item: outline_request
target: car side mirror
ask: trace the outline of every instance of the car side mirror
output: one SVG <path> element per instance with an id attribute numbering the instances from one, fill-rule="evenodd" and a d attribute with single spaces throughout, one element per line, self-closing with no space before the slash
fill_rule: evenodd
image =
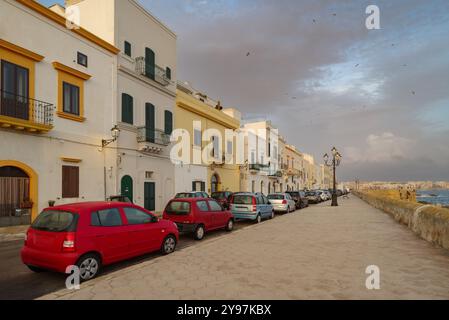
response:
<path id="1" fill-rule="evenodd" d="M 152 216 L 150 221 L 151 223 L 155 223 L 159 222 L 159 218 L 156 216 Z"/>

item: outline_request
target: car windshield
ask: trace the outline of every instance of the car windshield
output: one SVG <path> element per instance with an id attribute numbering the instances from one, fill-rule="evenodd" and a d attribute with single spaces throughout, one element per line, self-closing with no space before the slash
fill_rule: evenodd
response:
<path id="1" fill-rule="evenodd" d="M 306 195 L 309 196 L 315 196 L 316 195 L 315 192 L 307 192 Z"/>
<path id="2" fill-rule="evenodd" d="M 211 197 L 218 200 L 219 199 L 226 199 L 226 194 L 223 192 L 216 192 L 212 193 Z"/>
<path id="3" fill-rule="evenodd" d="M 280 194 L 269 194 L 267 198 L 271 200 L 282 200 L 284 199 L 284 195 Z"/>
<path id="4" fill-rule="evenodd" d="M 189 202 L 183 201 L 171 201 L 167 206 L 165 210 L 168 214 L 182 215 L 186 215 L 190 213 L 190 211 L 191 207 Z"/>
<path id="5" fill-rule="evenodd" d="M 36 230 L 48 231 L 53 232 L 64 232 L 73 231 L 76 227 L 75 215 L 69 212 L 63 211 L 47 210 L 49 211 L 43 211 L 36 219 L 33 223 L 31 227 Z"/>
<path id="6" fill-rule="evenodd" d="M 193 193 L 179 193 L 174 197 L 177 198 L 194 198 L 195 196 L 195 194 Z"/>
<path id="7" fill-rule="evenodd" d="M 233 199 L 233 203 L 236 204 L 243 204 L 248 205 L 253 203 L 253 196 L 249 195 L 235 195 Z"/>

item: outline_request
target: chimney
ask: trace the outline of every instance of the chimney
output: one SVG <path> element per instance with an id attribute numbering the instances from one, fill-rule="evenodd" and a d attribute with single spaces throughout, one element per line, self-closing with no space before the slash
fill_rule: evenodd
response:
<path id="1" fill-rule="evenodd" d="M 219 110 L 220 111 L 224 108 L 221 106 L 221 102 L 219 100 L 217 104 L 215 107 L 215 109 Z"/>

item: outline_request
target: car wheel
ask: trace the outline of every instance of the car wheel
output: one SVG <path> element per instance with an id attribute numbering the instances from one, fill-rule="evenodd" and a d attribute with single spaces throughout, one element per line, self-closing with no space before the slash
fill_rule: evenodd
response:
<path id="1" fill-rule="evenodd" d="M 32 271 L 36 273 L 46 272 L 45 271 L 45 270 L 41 268 L 29 265 L 26 266 Z"/>
<path id="2" fill-rule="evenodd" d="M 174 252 L 176 247 L 176 238 L 172 235 L 168 235 L 164 240 L 162 244 L 161 249 L 163 255 L 167 255 Z"/>
<path id="3" fill-rule="evenodd" d="M 199 241 L 203 239 L 205 234 L 205 230 L 203 225 L 198 225 L 194 233 L 194 239 Z"/>
<path id="4" fill-rule="evenodd" d="M 290 206 L 288 206 L 287 209 L 287 213 L 290 213 L 291 211 Z"/>
<path id="5" fill-rule="evenodd" d="M 97 276 L 100 270 L 101 264 L 99 257 L 95 254 L 86 254 L 80 258 L 76 264 L 80 271 L 80 275 L 81 281 L 87 281 L 92 279 Z"/>
<path id="6" fill-rule="evenodd" d="M 270 219 L 274 219 L 275 215 L 274 210 L 271 212 Z"/>
<path id="7" fill-rule="evenodd" d="M 260 214 L 259 213 L 256 219 L 256 221 L 258 224 L 262 222 L 262 218 Z"/>
<path id="8" fill-rule="evenodd" d="M 233 219 L 229 219 L 226 226 L 225 230 L 229 232 L 233 230 L 234 226 L 234 222 Z"/>

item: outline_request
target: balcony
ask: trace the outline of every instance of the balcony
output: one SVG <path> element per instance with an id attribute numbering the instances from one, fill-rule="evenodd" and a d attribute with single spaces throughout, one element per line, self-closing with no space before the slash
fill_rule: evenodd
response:
<path id="1" fill-rule="evenodd" d="M 279 178 L 283 176 L 283 174 L 281 170 L 273 170 L 269 172 L 269 177 L 275 178 Z"/>
<path id="2" fill-rule="evenodd" d="M 22 131 L 26 131 L 36 133 L 45 133 L 49 131 L 53 128 L 53 124 L 54 106 L 49 103 L 37 100 L 0 90 L 0 126 L 4 128 L 9 128 Z"/>
<path id="3" fill-rule="evenodd" d="M 166 70 L 161 67 L 157 65 L 152 66 L 146 64 L 145 57 L 137 57 L 135 60 L 135 72 L 152 80 L 157 82 L 163 86 L 168 86 L 174 83 L 167 74 Z"/>
<path id="4" fill-rule="evenodd" d="M 269 168 L 269 165 L 265 164 L 261 164 L 255 163 L 257 164 L 250 164 L 249 166 L 249 170 L 252 171 L 263 171 L 265 169 Z"/>
<path id="5" fill-rule="evenodd" d="M 288 175 L 291 176 L 299 177 L 301 175 L 301 171 L 298 169 L 293 168 L 289 168 L 287 172 Z"/>
<path id="6" fill-rule="evenodd" d="M 163 147 L 169 146 L 170 142 L 170 135 L 166 134 L 163 130 L 143 127 L 139 127 L 137 134 L 138 149 L 143 152 L 154 153 L 159 153 L 163 151 Z"/>

